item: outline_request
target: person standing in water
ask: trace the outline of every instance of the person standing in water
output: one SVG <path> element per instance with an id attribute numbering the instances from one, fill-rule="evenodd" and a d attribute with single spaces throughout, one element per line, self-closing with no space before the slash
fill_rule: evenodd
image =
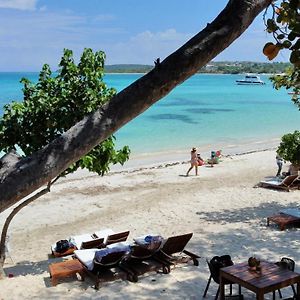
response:
<path id="1" fill-rule="evenodd" d="M 191 165 L 189 169 L 186 174 L 186 176 L 188 176 L 190 171 L 195 167 L 195 174 L 197 177 L 198 173 L 198 163 L 197 150 L 194 146 L 191 150 L 191 159 L 190 161 Z"/>

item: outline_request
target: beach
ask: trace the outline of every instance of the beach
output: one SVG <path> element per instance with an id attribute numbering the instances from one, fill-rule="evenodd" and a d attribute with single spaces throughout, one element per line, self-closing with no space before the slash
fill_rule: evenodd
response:
<path id="1" fill-rule="evenodd" d="M 163 163 L 153 160 L 146 163 L 139 160 L 124 168 L 115 169 L 103 177 L 81 171 L 62 179 L 54 185 L 49 193 L 25 208 L 14 218 L 9 231 L 9 255 L 6 260 L 5 271 L 12 276 L 0 281 L 0 300 L 23 299 L 201 299 L 209 276 L 206 258 L 211 258 L 216 255 L 230 254 L 235 263 L 246 261 L 251 256 L 255 255 L 263 259 L 276 262 L 284 256 L 294 259 L 296 263 L 296 271 L 300 271 L 300 253 L 299 228 L 290 228 L 282 232 L 274 225 L 266 227 L 266 218 L 282 209 L 299 206 L 299 191 L 288 192 L 254 187 L 261 179 L 276 175 L 275 148 L 256 147 L 242 151 L 231 151 L 223 148 L 223 156 L 220 163 L 213 168 L 205 165 L 199 169 L 199 177 L 192 170 L 189 177 L 184 176 L 189 166 L 189 152 L 179 159 L 168 159 Z M 170 274 L 148 273 L 140 277 L 137 283 L 119 280 L 105 283 L 97 292 L 93 287 L 93 281 L 87 276 L 84 282 L 72 278 L 63 280 L 55 287 L 51 286 L 48 265 L 63 259 L 51 257 L 50 246 L 57 241 L 75 235 L 94 232 L 108 227 L 116 231 L 130 230 L 129 241 L 138 236 L 151 233 L 157 233 L 166 238 L 170 236 L 192 232 L 193 236 L 186 249 L 200 256 L 198 268 L 191 263 L 178 265 Z M 212 281 L 206 299 L 213 299 L 218 286 Z M 243 288 L 244 299 L 255 299 L 255 295 Z M 1 226 L 11 209 L 0 215 Z M 291 293 L 291 288 L 281 289 L 284 296 Z M 271 293 L 265 296 L 267 300 L 273 298 Z M 285 163 L 283 170 L 287 170 L 289 164 Z"/>

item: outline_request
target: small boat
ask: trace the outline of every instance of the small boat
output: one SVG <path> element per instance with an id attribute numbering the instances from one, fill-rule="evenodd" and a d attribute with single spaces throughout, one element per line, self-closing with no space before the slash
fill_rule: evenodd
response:
<path id="1" fill-rule="evenodd" d="M 260 78 L 258 75 L 252 75 L 248 74 L 246 75 L 245 75 L 244 79 L 238 80 L 236 80 L 236 83 L 240 85 L 262 85 L 266 83 L 262 80 Z"/>

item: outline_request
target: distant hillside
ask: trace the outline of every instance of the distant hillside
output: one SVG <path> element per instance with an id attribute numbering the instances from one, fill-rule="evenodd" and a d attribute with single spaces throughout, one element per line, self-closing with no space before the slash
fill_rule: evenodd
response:
<path id="1" fill-rule="evenodd" d="M 149 65 L 131 64 L 117 64 L 115 65 L 106 65 L 105 68 L 105 72 L 108 73 L 146 73 L 150 71 L 150 70 L 154 67 Z"/>
<path id="2" fill-rule="evenodd" d="M 240 61 L 232 62 L 225 62 L 211 62 L 199 70 L 198 73 L 228 74 L 249 73 L 259 73 L 257 74 L 267 73 L 272 74 L 285 72 L 287 68 L 291 66 L 291 63 L 286 63 L 276 62 L 272 63 L 252 62 L 248 61 L 238 62 Z M 117 64 L 115 65 L 109 65 L 105 66 L 105 73 L 146 73 L 153 69 L 154 65 L 127 64 Z"/>

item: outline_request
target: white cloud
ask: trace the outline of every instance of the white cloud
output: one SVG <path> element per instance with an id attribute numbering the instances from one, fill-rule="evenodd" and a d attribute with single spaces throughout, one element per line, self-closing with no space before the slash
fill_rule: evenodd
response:
<path id="1" fill-rule="evenodd" d="M 34 10 L 36 9 L 36 5 L 38 0 L 0 0 L 0 8 L 6 8 L 24 10 Z"/>
<path id="2" fill-rule="evenodd" d="M 104 50 L 107 54 L 107 64 L 130 63 L 153 64 L 153 62 L 158 56 L 163 59 L 174 51 L 192 37 L 192 33 L 180 33 L 173 29 L 167 29 L 167 30 L 159 32 L 144 31 L 129 39 L 127 41 L 106 45 Z"/>

